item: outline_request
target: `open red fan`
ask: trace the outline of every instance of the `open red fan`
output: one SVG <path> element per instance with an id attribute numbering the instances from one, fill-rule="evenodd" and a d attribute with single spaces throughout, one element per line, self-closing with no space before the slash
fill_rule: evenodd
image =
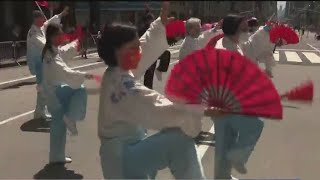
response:
<path id="1" fill-rule="evenodd" d="M 312 101 L 313 99 L 314 90 L 314 86 L 312 81 L 307 81 L 309 82 L 304 83 L 297 87 L 289 91 L 282 95 L 281 94 L 281 98 L 290 100 L 299 101 Z"/>
<path id="2" fill-rule="evenodd" d="M 222 38 L 224 37 L 224 33 L 220 33 L 222 34 L 219 34 L 211 38 L 209 42 L 207 43 L 206 48 L 214 48 L 215 47 L 217 42 Z"/>
<path id="3" fill-rule="evenodd" d="M 257 116 L 278 119 L 282 119 L 282 110 L 281 99 L 271 80 L 267 76 L 255 63 L 238 53 L 221 49 L 213 49 L 206 48 L 201 50 L 196 51 L 177 63 L 172 70 L 165 87 L 165 92 L 168 98 L 184 102 L 190 104 L 201 104 L 210 107 L 218 107 L 229 113 Z"/>
<path id="4" fill-rule="evenodd" d="M 281 39 L 285 40 L 288 44 L 297 44 L 299 42 L 299 38 L 295 31 L 289 27 L 288 27 L 281 25 L 275 25 L 270 31 L 270 40 L 272 43 L 276 43 Z"/>
<path id="5" fill-rule="evenodd" d="M 177 36 L 185 36 L 186 32 L 185 25 L 184 21 L 178 20 L 174 20 L 176 21 L 173 21 L 166 25 L 166 34 L 167 38 L 173 38 Z"/>

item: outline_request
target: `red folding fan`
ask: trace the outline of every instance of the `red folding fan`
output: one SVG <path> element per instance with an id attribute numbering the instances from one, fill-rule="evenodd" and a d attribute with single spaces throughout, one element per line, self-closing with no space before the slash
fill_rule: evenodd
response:
<path id="1" fill-rule="evenodd" d="M 312 101 L 313 99 L 314 90 L 314 86 L 312 81 L 308 81 L 305 83 L 303 83 L 295 88 L 287 92 L 282 95 L 281 94 L 281 98 L 290 100 L 299 101 Z"/>
<path id="2" fill-rule="evenodd" d="M 276 43 L 281 39 L 285 40 L 288 44 L 297 44 L 299 42 L 299 38 L 297 34 L 294 30 L 289 27 L 288 27 L 281 25 L 275 25 L 270 31 L 270 40 L 272 43 Z"/>
<path id="3" fill-rule="evenodd" d="M 184 21 L 178 20 L 174 20 L 176 21 L 173 21 L 166 25 L 166 34 L 167 38 L 173 38 L 177 36 L 185 36 L 186 32 L 185 25 Z"/>
<path id="4" fill-rule="evenodd" d="M 250 115 L 278 119 L 282 119 L 282 110 L 281 99 L 271 80 L 267 76 L 257 65 L 250 60 L 236 52 L 220 49 L 205 48 L 201 50 L 196 51 L 177 63 L 173 68 L 165 86 L 165 92 L 168 98 L 190 104 L 201 104 L 210 107 L 215 107 L 223 109 L 223 111 L 234 114 Z"/>
<path id="5" fill-rule="evenodd" d="M 207 43 L 206 48 L 212 48 L 213 46 L 213 49 L 216 45 L 216 44 L 218 41 L 219 40 L 224 37 L 224 33 L 220 33 L 222 34 L 219 34 L 211 38 L 209 42 Z"/>

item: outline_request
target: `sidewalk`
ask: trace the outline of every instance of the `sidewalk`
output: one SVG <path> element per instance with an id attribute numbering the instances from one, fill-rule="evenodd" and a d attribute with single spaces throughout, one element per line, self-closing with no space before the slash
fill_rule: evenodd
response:
<path id="1" fill-rule="evenodd" d="M 13 65 L 9 66 L 11 65 L 0 64 L 0 82 L 10 81 L 12 80 L 21 78 L 31 76 L 28 66 L 26 64 L 26 59 L 24 58 L 18 61 L 21 65 L 22 66 L 20 66 L 13 61 L 10 63 Z M 88 50 L 88 59 L 81 58 L 80 56 L 76 56 L 76 57 L 66 62 L 71 67 L 79 66 L 91 63 L 93 63 L 97 62 L 98 59 L 96 55 L 93 54 L 91 54 L 96 52 L 96 49 L 94 48 Z"/>

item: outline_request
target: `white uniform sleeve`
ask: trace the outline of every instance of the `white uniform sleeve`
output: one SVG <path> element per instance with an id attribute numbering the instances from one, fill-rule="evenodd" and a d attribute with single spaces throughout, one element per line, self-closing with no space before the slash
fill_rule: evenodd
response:
<path id="1" fill-rule="evenodd" d="M 133 121 L 135 123 L 143 125 L 145 128 L 154 129 L 160 129 L 174 127 L 179 127 L 188 135 L 194 137 L 198 135 L 201 130 L 201 118 L 203 115 L 203 111 L 199 110 L 192 110 L 183 108 L 182 105 L 177 105 L 173 103 L 169 100 L 157 92 L 153 90 L 147 88 L 141 84 L 137 82 L 130 80 L 129 81 L 123 80 L 123 86 L 125 89 L 126 96 L 122 100 L 123 105 L 126 106 L 125 109 L 128 109 L 128 120 Z"/>
<path id="2" fill-rule="evenodd" d="M 47 28 L 49 24 L 60 24 L 61 22 L 61 15 L 59 14 L 57 15 L 56 15 L 51 18 L 45 22 L 41 28 L 41 29 L 44 33 L 46 32 L 46 28 Z"/>
<path id="3" fill-rule="evenodd" d="M 200 48 L 204 48 L 211 39 L 211 38 L 215 36 L 219 33 L 222 33 L 214 28 L 211 29 L 206 31 L 204 31 L 198 38 Z"/>
<path id="4" fill-rule="evenodd" d="M 138 66 L 137 69 L 133 70 L 132 72 L 134 75 L 136 79 L 140 79 L 141 77 L 146 71 L 159 57 L 165 50 L 169 48 L 169 46 L 166 39 L 166 33 L 164 25 L 162 23 L 160 18 L 158 18 L 153 22 L 151 23 L 150 27 L 140 39 L 142 56 Z"/>
<path id="5" fill-rule="evenodd" d="M 76 89 L 80 88 L 81 86 L 84 82 L 86 73 L 84 72 L 76 71 L 69 68 L 63 61 L 58 61 L 52 60 L 48 63 L 50 63 L 50 68 L 52 73 L 49 74 L 55 76 L 55 80 L 59 82 L 64 82 L 68 84 L 71 88 Z"/>
<path id="6" fill-rule="evenodd" d="M 76 41 L 72 41 L 72 42 L 60 47 L 59 46 L 59 50 L 60 56 L 61 56 L 63 60 L 67 61 L 71 59 L 77 55 L 78 54 L 77 50 L 78 42 L 79 44 L 78 40 L 74 40 Z"/>
<path id="7" fill-rule="evenodd" d="M 258 31 L 248 38 L 250 39 L 242 45 L 242 48 L 244 55 L 253 60 L 255 60 L 259 57 L 262 57 L 263 54 L 268 54 L 272 53 L 274 45 L 274 44 L 270 42 L 269 35 L 268 31 L 267 33 L 263 28 L 260 28 Z"/>
<path id="8" fill-rule="evenodd" d="M 192 39 L 186 39 L 185 37 L 184 41 L 183 41 L 179 51 L 179 60 L 181 60 L 186 57 L 186 56 L 190 54 L 194 51 L 197 50 L 196 41 Z"/>

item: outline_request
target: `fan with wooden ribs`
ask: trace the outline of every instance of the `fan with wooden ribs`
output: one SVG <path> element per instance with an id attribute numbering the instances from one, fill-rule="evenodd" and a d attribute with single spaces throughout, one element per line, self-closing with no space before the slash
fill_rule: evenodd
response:
<path id="1" fill-rule="evenodd" d="M 182 101 L 188 104 L 201 104 L 208 107 L 217 107 L 228 113 L 237 114 L 257 116 L 278 119 L 282 119 L 282 110 L 281 99 L 271 80 L 267 76 L 259 67 L 250 60 L 236 52 L 220 49 L 202 49 L 193 53 L 177 63 L 172 70 L 165 87 L 165 92 L 168 98 L 175 101 Z"/>
<path id="2" fill-rule="evenodd" d="M 283 113 L 281 99 L 312 101 L 313 95 L 313 83 L 309 82 L 290 91 L 280 96 L 277 91 L 273 83 L 261 69 L 252 61 L 236 52 L 222 49 L 204 48 L 204 49 L 196 51 L 178 62 L 173 68 L 165 86 L 165 93 L 168 98 L 176 102 L 182 102 L 188 104 L 200 104 L 209 107 L 216 107 L 227 113 L 262 117 L 274 119 L 282 119 Z"/>

